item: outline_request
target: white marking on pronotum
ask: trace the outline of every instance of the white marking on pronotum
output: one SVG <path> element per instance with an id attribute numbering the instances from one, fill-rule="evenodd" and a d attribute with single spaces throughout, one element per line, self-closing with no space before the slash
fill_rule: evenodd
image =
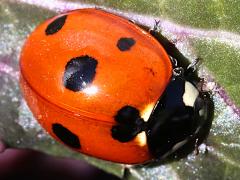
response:
<path id="1" fill-rule="evenodd" d="M 147 105 L 141 113 L 141 116 L 145 122 L 147 122 L 152 112 L 154 107 L 154 103 L 151 103 Z"/>
<path id="2" fill-rule="evenodd" d="M 199 93 L 198 91 L 190 82 L 186 81 L 185 84 L 185 91 L 183 97 L 183 101 L 186 106 L 188 106 L 193 107 L 196 99 L 198 97 Z"/>
<path id="3" fill-rule="evenodd" d="M 136 138 L 137 144 L 142 147 L 143 145 L 144 147 L 147 143 L 147 139 L 145 131 L 144 131 L 140 133 L 136 136 Z"/>

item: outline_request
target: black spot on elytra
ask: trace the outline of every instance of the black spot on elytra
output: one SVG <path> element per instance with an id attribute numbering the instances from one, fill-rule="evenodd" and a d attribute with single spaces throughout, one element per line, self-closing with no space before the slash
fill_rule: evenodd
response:
<path id="1" fill-rule="evenodd" d="M 114 125 L 111 130 L 112 136 L 115 139 L 121 142 L 127 142 L 131 140 L 139 133 L 145 129 L 145 123 L 141 117 L 139 112 L 136 108 L 129 106 L 125 106 L 118 111 L 116 116 L 114 117 L 117 123 L 117 125 Z"/>
<path id="2" fill-rule="evenodd" d="M 46 35 L 51 35 L 56 33 L 64 26 L 67 16 L 68 15 L 64 15 L 56 19 L 48 25 L 45 31 Z"/>
<path id="3" fill-rule="evenodd" d="M 69 146 L 73 148 L 81 148 L 80 142 L 78 136 L 77 136 L 70 131 L 66 128 L 60 124 L 56 123 L 52 125 L 52 129 L 55 135 L 64 143 Z"/>
<path id="4" fill-rule="evenodd" d="M 95 76 L 97 64 L 98 64 L 97 60 L 96 60 L 93 58 L 86 55 L 86 56 L 77 57 L 73 58 L 69 61 L 65 67 L 65 70 L 63 78 L 63 83 L 66 88 L 75 92 L 83 90 L 88 84 L 92 82 Z"/>
<path id="5" fill-rule="evenodd" d="M 128 123 L 136 123 L 134 122 L 140 118 L 140 115 L 139 110 L 138 110 L 135 108 L 131 106 L 125 106 L 118 111 L 116 117 L 115 115 L 115 120 L 119 123 L 127 124 Z"/>
<path id="6" fill-rule="evenodd" d="M 130 48 L 137 42 L 132 38 L 120 38 L 117 43 L 117 46 L 120 51 L 125 51 L 130 50 Z"/>
<path id="7" fill-rule="evenodd" d="M 112 127 L 111 131 L 112 135 L 113 138 L 121 142 L 128 142 L 134 138 L 139 132 L 139 129 L 138 129 L 133 126 L 129 124 L 130 125 L 123 125 L 119 124 L 121 125 L 116 125 Z"/>

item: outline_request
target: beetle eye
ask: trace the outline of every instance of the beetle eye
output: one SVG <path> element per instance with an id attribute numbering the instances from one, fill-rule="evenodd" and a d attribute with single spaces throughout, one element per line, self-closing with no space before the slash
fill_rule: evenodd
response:
<path id="1" fill-rule="evenodd" d="M 202 92 L 200 92 L 200 93 L 194 104 L 194 116 L 197 124 L 196 125 L 200 127 L 203 126 L 204 123 L 208 123 L 208 121 L 212 122 L 211 121 L 213 118 L 214 113 L 213 108 L 214 110 L 214 105 L 208 93 Z"/>

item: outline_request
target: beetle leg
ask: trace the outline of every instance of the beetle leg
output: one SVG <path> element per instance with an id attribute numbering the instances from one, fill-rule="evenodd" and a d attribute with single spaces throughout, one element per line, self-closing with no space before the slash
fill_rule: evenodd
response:
<path id="1" fill-rule="evenodd" d="M 173 74 L 172 78 L 174 81 L 176 77 L 183 77 L 184 73 L 184 69 L 181 67 L 177 67 L 173 69 Z"/>
<path id="2" fill-rule="evenodd" d="M 195 143 L 195 147 L 194 154 L 197 155 L 199 154 L 199 144 L 198 143 L 199 139 L 197 138 L 196 137 Z"/>
<path id="3" fill-rule="evenodd" d="M 191 61 L 193 62 L 189 64 L 186 69 L 186 75 L 187 75 L 191 76 L 197 69 L 202 61 L 201 62 L 201 58 L 197 58 L 193 61 Z"/>
<path id="4" fill-rule="evenodd" d="M 207 154 L 208 154 L 208 143 L 206 138 L 205 140 L 205 144 L 206 144 L 204 153 Z"/>
<path id="5" fill-rule="evenodd" d="M 174 68 L 178 66 L 178 64 L 177 59 L 174 58 L 170 56 L 169 57 L 171 61 L 172 65 Z"/>
<path id="6" fill-rule="evenodd" d="M 155 20 L 154 26 L 152 30 L 155 31 L 159 31 L 159 28 L 160 20 L 156 20 L 155 18 L 154 22 Z"/>

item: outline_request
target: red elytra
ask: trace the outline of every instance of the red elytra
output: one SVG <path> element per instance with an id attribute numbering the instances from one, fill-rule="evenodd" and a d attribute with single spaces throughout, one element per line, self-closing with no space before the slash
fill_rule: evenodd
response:
<path id="1" fill-rule="evenodd" d="M 147 32 L 124 18 L 98 9 L 80 9 L 56 16 L 46 21 L 37 27 L 27 39 L 22 50 L 20 61 L 21 76 L 20 81 L 22 90 L 25 98 L 32 112 L 42 126 L 55 138 L 76 150 L 88 155 L 115 162 L 133 164 L 146 162 L 152 158 L 149 152 L 144 133 L 142 133 L 136 136 L 132 141 L 123 143 L 112 138 L 111 131 L 112 126 L 116 124 L 115 115 L 123 106 L 131 106 L 139 110 L 141 117 L 145 120 L 147 120 L 154 106 L 166 87 L 172 75 L 172 67 L 170 59 L 164 49 L 158 41 Z"/>

